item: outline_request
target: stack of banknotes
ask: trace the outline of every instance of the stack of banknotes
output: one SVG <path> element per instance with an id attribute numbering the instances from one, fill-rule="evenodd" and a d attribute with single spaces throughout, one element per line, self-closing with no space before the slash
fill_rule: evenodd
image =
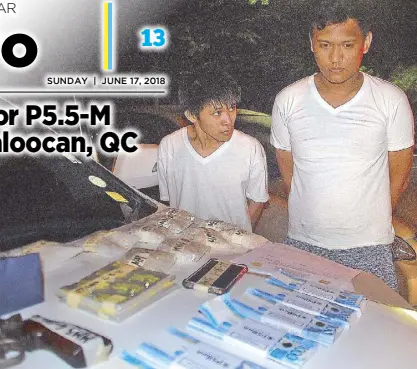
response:
<path id="1" fill-rule="evenodd" d="M 236 295 L 224 294 L 206 302 L 199 307 L 199 313 L 189 320 L 185 332 L 172 327 L 156 340 L 140 344 L 134 353 L 123 352 L 121 358 L 131 364 L 154 368 L 234 368 L 300 368 L 314 356 L 323 346 L 330 348 L 345 331 L 359 320 L 365 299 L 361 295 L 328 287 L 324 284 L 303 279 L 284 270 L 281 270 L 257 285 L 247 289 L 243 294 Z"/>

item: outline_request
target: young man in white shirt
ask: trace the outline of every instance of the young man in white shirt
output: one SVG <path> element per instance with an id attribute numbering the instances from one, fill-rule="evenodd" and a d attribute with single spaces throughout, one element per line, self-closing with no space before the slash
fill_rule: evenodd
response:
<path id="1" fill-rule="evenodd" d="M 209 220 L 220 220 L 237 225 L 246 230 L 252 231 L 259 220 L 265 204 L 269 198 L 267 186 L 267 169 L 264 149 L 256 139 L 233 128 L 238 110 L 236 106 L 240 99 L 240 89 L 232 78 L 221 69 L 210 65 L 201 68 L 185 77 L 179 91 L 180 102 L 187 118 L 192 124 L 164 137 L 159 147 L 158 160 L 158 175 L 161 200 L 169 201 L 170 206 L 188 211 L 201 218 Z"/>
<path id="2" fill-rule="evenodd" d="M 365 18 L 367 13 L 356 4 L 349 7 L 349 1 L 325 1 L 317 10 L 310 35 L 311 45 L 319 70 L 315 75 L 303 79 L 287 87 L 277 95 L 274 106 L 271 135 L 284 185 L 289 195 L 289 229 L 286 243 L 331 259 L 348 266 L 370 272 L 381 278 L 394 289 L 398 286 L 391 253 L 391 245 L 393 241 L 392 212 L 401 194 L 407 188 L 412 164 L 414 119 L 407 98 L 401 90 L 392 84 L 358 71 L 364 55 L 371 48 L 372 34 Z"/>

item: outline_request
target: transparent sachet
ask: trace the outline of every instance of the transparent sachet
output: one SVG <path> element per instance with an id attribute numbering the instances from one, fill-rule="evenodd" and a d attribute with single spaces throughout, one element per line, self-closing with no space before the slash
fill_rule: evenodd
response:
<path id="1" fill-rule="evenodd" d="M 221 221 L 213 220 L 208 220 L 200 223 L 199 226 L 206 228 L 211 229 L 219 233 L 227 242 L 239 245 L 249 249 L 252 249 L 267 241 L 264 237 L 247 231 L 239 227 L 232 224 Z"/>
<path id="2" fill-rule="evenodd" d="M 193 263 L 198 261 L 205 255 L 210 253 L 211 248 L 207 246 L 186 238 L 179 237 L 177 238 L 169 238 L 165 240 L 159 245 L 158 250 L 165 251 L 171 253 L 176 256 L 176 261 L 177 265 Z"/>
<path id="3" fill-rule="evenodd" d="M 193 241 L 203 245 L 208 246 L 214 251 L 231 251 L 235 248 L 231 243 L 227 242 L 220 234 L 220 233 L 212 229 L 200 227 L 195 227 L 193 226 L 188 228 L 188 229 L 184 231 L 183 236 L 188 239 L 192 239 Z"/>

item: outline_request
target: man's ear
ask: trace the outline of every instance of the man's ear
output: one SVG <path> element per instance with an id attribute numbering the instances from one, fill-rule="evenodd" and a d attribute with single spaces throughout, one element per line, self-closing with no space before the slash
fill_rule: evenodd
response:
<path id="1" fill-rule="evenodd" d="M 372 33 L 373 32 L 369 31 L 366 36 L 365 38 L 364 45 L 364 49 L 363 53 L 365 54 L 369 51 L 372 41 Z"/>
<path id="2" fill-rule="evenodd" d="M 190 122 L 194 123 L 198 120 L 196 116 L 188 110 L 187 109 L 184 113 L 186 117 Z"/>

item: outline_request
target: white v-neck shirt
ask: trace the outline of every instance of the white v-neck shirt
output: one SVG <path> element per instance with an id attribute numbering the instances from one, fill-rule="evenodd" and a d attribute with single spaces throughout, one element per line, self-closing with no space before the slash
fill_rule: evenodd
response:
<path id="1" fill-rule="evenodd" d="M 251 224 L 248 213 L 247 198 L 257 202 L 265 202 L 269 199 L 267 183 L 267 170 L 265 152 L 258 140 L 235 129 L 232 137 L 209 156 L 203 157 L 196 152 L 188 139 L 187 126 L 163 138 L 159 146 L 158 159 L 158 175 L 161 200 L 169 201 L 171 207 L 177 208 L 188 211 L 201 218 L 209 220 L 220 220 L 237 225 L 251 232 Z"/>
<path id="2" fill-rule="evenodd" d="M 287 87 L 278 94 L 275 101 L 272 117 L 271 142 L 274 147 L 292 152 L 294 168 L 289 199 L 289 227 L 288 236 L 297 240 L 332 249 L 392 243 L 394 235 L 392 225 L 388 157 L 388 152 L 401 150 L 412 146 L 414 121 L 410 106 L 404 92 L 395 86 L 383 80 L 364 74 L 364 80 L 360 89 L 353 98 L 335 109 L 321 97 L 314 83 L 314 76 L 307 77 Z"/>

